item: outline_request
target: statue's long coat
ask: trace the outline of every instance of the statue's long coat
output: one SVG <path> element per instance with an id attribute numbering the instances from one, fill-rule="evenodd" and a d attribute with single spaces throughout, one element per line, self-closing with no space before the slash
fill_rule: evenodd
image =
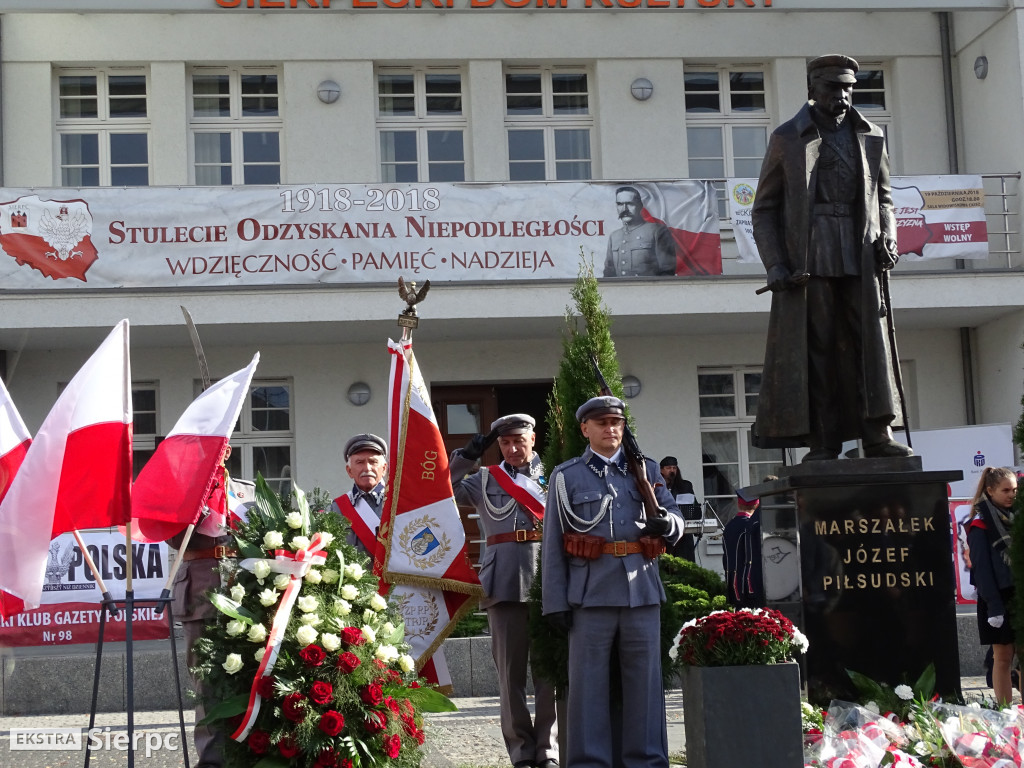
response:
<path id="1" fill-rule="evenodd" d="M 885 317 L 880 317 L 881 300 L 874 245 L 881 237 L 897 238 L 884 133 L 851 108 L 846 119 L 851 121 L 861 154 L 860 206 L 856 213 L 856 226 L 861 235 L 862 301 L 861 360 L 854 360 L 853 347 L 843 340 L 835 373 L 839 387 L 844 440 L 860 437 L 862 418 L 898 418 L 900 410 L 891 363 Z M 752 212 L 753 234 L 765 268 L 782 263 L 794 275 L 806 271 L 808 242 L 817 181 L 816 168 L 821 140 L 807 104 L 790 120 L 778 127 L 772 134 L 762 168 Z M 756 424 L 757 443 L 764 447 L 806 444 L 810 429 L 806 287 L 794 286 L 786 290 L 774 292 Z M 858 396 L 858 380 L 864 392 L 863 403 Z"/>

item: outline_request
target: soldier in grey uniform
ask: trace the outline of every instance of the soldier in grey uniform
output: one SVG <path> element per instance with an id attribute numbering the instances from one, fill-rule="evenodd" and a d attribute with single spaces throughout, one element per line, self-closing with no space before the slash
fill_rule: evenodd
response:
<path id="1" fill-rule="evenodd" d="M 666 597 L 658 572 L 657 553 L 680 539 L 684 525 L 676 504 L 662 484 L 653 489 L 661 511 L 658 517 L 645 517 L 641 494 L 623 453 L 624 403 L 616 397 L 602 396 L 586 401 L 575 414 L 590 445 L 581 456 L 559 465 L 550 475 L 543 544 L 543 613 L 552 623 L 569 631 L 567 764 L 573 768 L 610 768 L 613 764 L 633 768 L 668 768 L 668 754 L 660 642 L 660 604 Z M 613 665 L 620 671 L 622 687 L 621 733 L 614 737 L 610 685 Z M 661 480 L 657 464 L 646 459 L 646 477 L 652 485 Z M 621 745 L 621 753 L 613 756 L 613 744 Z"/>
<path id="2" fill-rule="evenodd" d="M 624 226 L 610 234 L 604 272 L 604 277 L 674 275 L 676 271 L 676 251 L 674 239 L 665 224 L 645 221 L 642 216 L 643 205 L 639 191 L 630 185 L 616 189 L 616 203 L 618 215 Z"/>
<path id="3" fill-rule="evenodd" d="M 222 535 L 208 535 L 199 532 L 204 517 L 199 522 L 183 551 L 184 531 L 169 538 L 167 543 L 179 552 L 182 562 L 173 582 L 171 606 L 175 620 L 182 622 L 187 666 L 190 670 L 198 661 L 193 646 L 205 629 L 206 624 L 217 617 L 218 611 L 207 597 L 207 593 L 221 586 L 219 562 L 222 557 L 237 557 L 234 537 L 225 529 Z M 248 507 L 255 503 L 255 486 L 252 482 L 231 478 L 224 466 L 231 453 L 231 447 L 227 444 L 206 504 L 205 516 L 222 513 L 229 524 L 232 513 L 238 513 L 240 507 Z M 223 730 L 205 725 L 195 725 L 194 739 L 198 760 L 195 768 L 219 768 L 223 762 Z M 193 689 L 196 696 L 196 723 L 206 716 L 207 701 L 204 694 L 202 681 L 192 678 Z"/>
<path id="4" fill-rule="evenodd" d="M 492 652 L 498 673 L 502 733 L 512 763 L 519 767 L 555 768 L 558 764 L 557 730 L 553 687 L 544 679 L 534 676 L 536 718 L 531 719 L 526 692 L 530 640 L 528 595 L 534 576 L 541 536 L 537 526 L 544 513 L 545 494 L 541 485 L 543 466 L 533 450 L 536 438 L 534 418 L 526 414 L 511 414 L 493 421 L 490 435 L 476 435 L 464 448 L 453 451 L 450 460 L 451 481 L 457 502 L 476 507 L 486 544 L 479 575 L 487 596 L 480 604 L 487 610 L 492 640 Z M 497 439 L 504 462 L 469 475 L 492 440 Z"/>
<path id="5" fill-rule="evenodd" d="M 331 507 L 331 511 L 344 516 L 352 528 L 346 536 L 346 542 L 371 559 L 375 556 L 378 531 L 385 494 L 384 480 L 387 472 L 387 445 L 383 438 L 368 432 L 352 436 L 344 446 L 343 453 L 346 463 L 346 473 L 354 481 L 350 492 L 336 498 Z"/>

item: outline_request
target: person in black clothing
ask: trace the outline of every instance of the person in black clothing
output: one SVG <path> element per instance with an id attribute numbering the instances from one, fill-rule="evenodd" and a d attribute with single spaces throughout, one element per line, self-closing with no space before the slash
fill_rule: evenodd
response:
<path id="1" fill-rule="evenodd" d="M 1013 576 L 1011 569 L 1009 547 L 1013 513 L 1012 509 L 1017 489 L 1017 478 L 1013 471 L 1007 468 L 986 467 L 982 473 L 967 524 L 967 536 L 971 565 L 971 583 L 978 589 L 977 614 L 980 641 L 982 645 L 991 645 L 993 654 L 992 685 L 997 703 L 1004 706 L 1012 702 L 1011 666 L 1015 650 L 1012 615 L 1014 599 Z"/>
<path id="2" fill-rule="evenodd" d="M 666 488 L 676 501 L 685 520 L 699 520 L 701 516 L 701 509 L 696 499 L 694 489 L 691 482 L 681 477 L 676 456 L 665 456 L 660 463 L 660 473 L 664 479 L 664 483 Z M 692 534 L 684 534 L 677 544 L 668 549 L 668 554 L 695 562 L 696 544 L 698 537 Z"/>
<path id="3" fill-rule="evenodd" d="M 724 553 L 723 560 L 727 586 L 727 599 L 730 605 L 739 608 L 756 608 L 765 606 L 765 600 L 761 552 L 761 525 L 758 499 L 737 493 L 737 513 L 726 525 L 723 532 Z"/>

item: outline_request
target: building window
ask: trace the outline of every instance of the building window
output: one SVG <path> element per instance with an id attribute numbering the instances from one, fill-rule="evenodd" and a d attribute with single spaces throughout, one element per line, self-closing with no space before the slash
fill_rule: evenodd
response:
<path id="1" fill-rule="evenodd" d="M 887 94 L 887 80 L 885 71 L 877 64 L 862 65 L 856 75 L 857 82 L 854 86 L 852 101 L 855 108 L 867 119 L 879 126 L 886 136 L 886 143 L 892 164 L 892 148 L 888 140 L 889 129 L 892 122 L 891 101 Z"/>
<path id="2" fill-rule="evenodd" d="M 103 70 L 68 70 L 58 71 L 58 115 L 56 127 L 60 152 L 61 186 L 77 187 L 116 186 L 149 186 L 149 124 L 147 100 L 147 80 L 145 72 L 119 69 Z"/>
<path id="3" fill-rule="evenodd" d="M 593 120 L 589 105 L 589 79 L 586 71 L 555 67 L 537 69 L 509 67 L 505 73 L 506 125 L 509 162 L 509 179 L 513 181 L 586 180 L 593 178 L 592 141 Z"/>
<path id="4" fill-rule="evenodd" d="M 138 382 L 132 384 L 133 430 L 132 437 L 133 463 L 133 473 L 135 480 L 150 457 L 154 454 L 157 445 L 158 415 L 158 388 L 155 382 Z"/>
<path id="5" fill-rule="evenodd" d="M 379 68 L 377 76 L 378 127 L 381 173 L 383 182 L 451 182 L 464 181 L 466 177 L 464 138 L 466 121 L 463 109 L 462 74 L 457 70 L 426 68 L 387 68 Z"/>
<path id="6" fill-rule="evenodd" d="M 755 418 L 762 374 L 759 368 L 724 368 L 720 369 L 701 369 L 698 373 L 699 408 L 701 428 L 701 443 L 705 499 L 711 502 L 721 518 L 728 519 L 736 513 L 736 489 L 761 482 L 766 475 L 777 475 L 784 463 L 784 450 L 756 448 L 751 442 L 751 429 Z"/>
<path id="7" fill-rule="evenodd" d="M 693 178 L 720 179 L 732 177 L 757 179 L 766 148 L 771 117 L 767 108 L 764 72 L 758 69 L 722 67 L 711 69 L 688 69 L 684 74 L 689 173 Z M 720 217 L 726 218 L 725 183 L 717 183 Z"/>
<path id="8" fill-rule="evenodd" d="M 292 404 L 292 384 L 290 380 L 258 380 L 253 382 L 238 423 L 231 437 L 232 454 L 226 467 L 233 476 L 254 480 L 259 472 L 272 488 L 281 493 L 288 493 L 294 472 L 294 424 L 291 412 Z"/>
<path id="9" fill-rule="evenodd" d="M 282 123 L 279 107 L 279 78 L 276 70 L 263 68 L 220 68 L 198 67 L 191 72 L 191 114 L 190 123 L 195 183 L 202 186 L 277 184 L 281 181 L 281 139 Z"/>

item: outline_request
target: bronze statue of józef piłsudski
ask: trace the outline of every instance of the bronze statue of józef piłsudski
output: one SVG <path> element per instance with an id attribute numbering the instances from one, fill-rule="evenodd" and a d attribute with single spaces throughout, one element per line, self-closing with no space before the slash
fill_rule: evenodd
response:
<path id="1" fill-rule="evenodd" d="M 773 296 L 764 368 L 755 429 L 760 446 L 809 446 L 805 461 L 837 459 L 844 440 L 861 438 L 866 457 L 911 456 L 911 449 L 893 439 L 890 426 L 901 412 L 888 307 L 883 300 L 886 272 L 897 263 L 896 230 L 884 133 L 851 106 L 858 63 L 846 55 L 827 55 L 810 61 L 807 70 L 809 100 L 797 114 L 773 131 L 765 157 L 752 210 L 754 236 Z"/>

